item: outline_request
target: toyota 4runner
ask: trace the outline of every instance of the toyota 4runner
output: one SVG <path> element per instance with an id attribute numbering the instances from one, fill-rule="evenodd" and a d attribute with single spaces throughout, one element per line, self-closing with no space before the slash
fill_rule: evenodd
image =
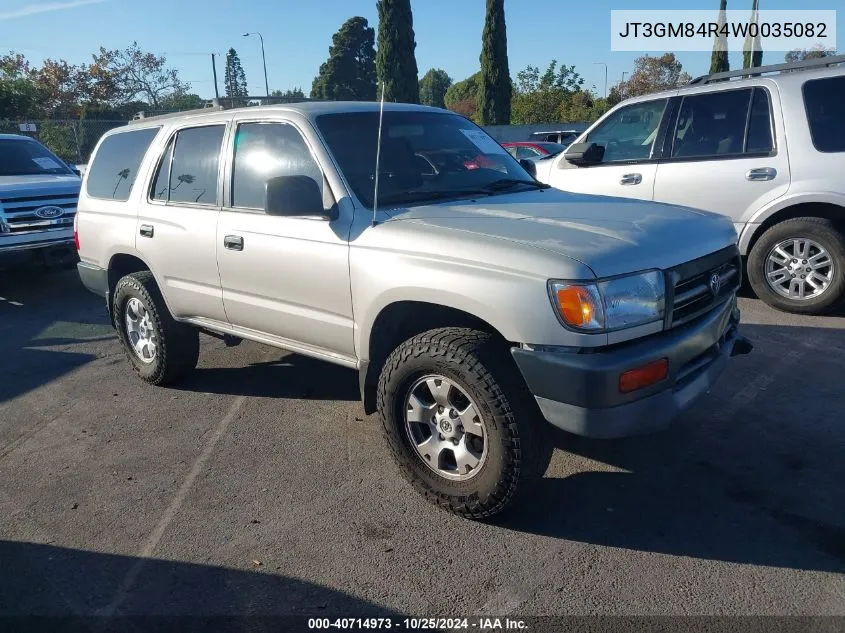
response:
<path id="1" fill-rule="evenodd" d="M 661 428 L 712 385 L 732 355 L 750 352 L 751 346 L 738 332 L 739 313 L 735 296 L 742 274 L 734 227 L 724 216 L 641 201 L 568 194 L 536 182 L 501 146 L 466 118 L 438 109 L 397 104 L 385 105 L 381 129 L 378 103 L 309 103 L 145 119 L 104 135 L 84 179 L 77 220 L 81 280 L 104 298 L 130 364 L 143 380 L 156 385 L 171 384 L 197 365 L 200 330 L 235 343 L 246 338 L 358 370 L 365 411 L 379 413 L 388 445 L 405 477 L 430 500 L 455 513 L 480 519 L 500 512 L 545 471 L 552 450 L 542 418 L 567 431 L 593 437 L 619 437 Z"/>

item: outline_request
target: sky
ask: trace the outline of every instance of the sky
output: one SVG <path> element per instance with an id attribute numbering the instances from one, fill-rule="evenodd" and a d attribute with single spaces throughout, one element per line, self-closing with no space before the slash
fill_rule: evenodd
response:
<path id="1" fill-rule="evenodd" d="M 123 48 L 136 40 L 143 50 L 165 55 L 169 62 L 202 98 L 214 96 L 210 53 L 218 52 L 218 80 L 222 91 L 223 55 L 232 46 L 239 52 L 251 94 L 263 94 L 264 87 L 260 40 L 255 36 L 243 38 L 241 33 L 260 31 L 264 38 L 270 90 L 300 87 L 307 93 L 321 63 L 327 58 L 332 35 L 347 18 L 357 15 L 367 18 L 371 26 L 377 27 L 376 0 L 133 0 L 0 0 L 0 51 L 19 51 L 38 64 L 45 58 L 65 59 L 73 63 L 87 63 L 98 47 Z M 640 53 L 610 51 L 610 9 L 699 9 L 718 11 L 718 0 L 565 0 L 505 0 L 510 71 L 513 76 L 528 65 L 545 68 L 552 59 L 575 67 L 585 80 L 585 87 L 604 93 L 606 63 L 609 86 L 618 81 Z M 420 77 L 430 68 L 443 68 L 456 82 L 478 71 L 485 6 L 484 0 L 412 0 L 417 60 Z M 845 16 L 845 0 L 760 0 L 761 9 L 835 9 Z M 678 54 L 685 70 L 695 76 L 708 72 L 710 55 L 704 51 Z M 764 53 L 764 64 L 783 62 L 783 52 Z M 728 9 L 750 9 L 751 0 L 729 0 Z M 730 53 L 731 68 L 741 67 L 741 53 Z"/>

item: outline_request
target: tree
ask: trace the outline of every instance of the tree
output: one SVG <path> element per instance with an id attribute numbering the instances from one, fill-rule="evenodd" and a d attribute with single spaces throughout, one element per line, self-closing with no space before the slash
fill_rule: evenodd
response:
<path id="1" fill-rule="evenodd" d="M 226 63 L 224 77 L 224 83 L 226 96 L 231 97 L 244 97 L 248 95 L 248 88 L 244 72 L 238 54 L 234 48 L 230 48 L 227 52 L 226 57 Z"/>
<path id="2" fill-rule="evenodd" d="M 40 105 L 35 85 L 32 79 L 32 70 L 29 63 L 23 55 L 10 52 L 9 54 L 0 56 L 0 111 L 3 117 L 19 118 L 32 115 L 33 111 Z"/>
<path id="3" fill-rule="evenodd" d="M 415 57 L 416 44 L 413 28 L 413 21 L 410 0 L 377 0 L 377 6 L 379 19 L 378 36 L 378 49 L 376 57 L 376 69 L 380 84 L 384 87 L 385 100 L 393 102 L 419 103 L 418 69 Z"/>
<path id="4" fill-rule="evenodd" d="M 539 68 L 530 65 L 517 74 L 512 101 L 511 124 L 522 124 L 550 123 L 560 121 L 562 116 L 561 109 L 564 102 L 570 94 L 581 91 L 584 80 L 575 70 L 573 66 L 562 65 L 558 68 L 556 60 L 552 60 L 544 72 L 540 72 Z"/>
<path id="5" fill-rule="evenodd" d="M 444 102 L 447 108 L 453 111 L 476 121 L 478 97 L 478 94 L 481 82 L 481 72 L 479 71 L 466 79 L 451 85 L 446 92 L 444 98 Z"/>
<path id="6" fill-rule="evenodd" d="M 487 0 L 485 24 L 482 35 L 482 51 L 480 56 L 481 72 L 481 87 L 478 106 L 480 122 L 491 125 L 500 124 L 509 124 L 511 117 L 511 98 L 512 88 L 508 64 L 506 27 L 504 9 L 504 0 Z"/>
<path id="7" fill-rule="evenodd" d="M 160 103 L 160 107 L 165 110 L 175 110 L 179 111 L 203 108 L 207 102 L 196 94 L 172 94 L 162 99 Z"/>
<path id="8" fill-rule="evenodd" d="M 91 78 L 90 97 L 95 100 L 116 103 L 124 103 L 141 99 L 148 103 L 155 109 L 159 109 L 161 98 L 174 93 L 181 94 L 189 92 L 191 86 L 180 79 L 176 69 L 168 67 L 166 58 L 142 51 L 135 41 L 124 50 L 108 50 L 101 47 L 87 71 Z"/>
<path id="9" fill-rule="evenodd" d="M 320 67 L 318 75 L 313 81 L 310 96 L 315 99 L 338 100 L 371 101 L 376 99 L 375 32 L 364 17 L 357 16 L 347 20 L 333 36 L 328 59 Z"/>
<path id="10" fill-rule="evenodd" d="M 832 48 L 826 48 L 822 45 L 818 44 L 810 49 L 795 49 L 786 53 L 785 56 L 785 61 L 788 63 L 792 63 L 812 59 L 817 59 L 836 55 L 836 49 Z"/>
<path id="11" fill-rule="evenodd" d="M 746 37 L 743 48 L 743 67 L 744 69 L 762 66 L 762 51 L 759 30 L 753 37 L 750 28 Z M 753 0 L 751 17 L 749 23 L 749 27 L 758 25 L 758 0 Z"/>
<path id="12" fill-rule="evenodd" d="M 722 30 L 726 24 L 726 18 L 727 0 L 721 0 L 718 20 L 719 32 L 715 37 L 713 51 L 711 57 L 710 74 L 730 71 L 727 43 L 727 38 L 723 35 Z"/>
<path id="13" fill-rule="evenodd" d="M 273 90 L 270 96 L 293 100 L 305 100 L 305 94 L 299 86 L 291 90 L 290 89 L 285 91 L 277 90 Z"/>
<path id="14" fill-rule="evenodd" d="M 445 108 L 445 94 L 452 84 L 452 80 L 444 70 L 438 69 L 430 69 L 419 82 L 419 90 L 420 102 L 425 105 L 442 108 Z"/>
<path id="15" fill-rule="evenodd" d="M 659 57 L 646 55 L 635 59 L 635 69 L 630 78 L 621 85 L 621 93 L 627 98 L 665 90 L 675 89 L 691 81 L 691 76 L 682 70 L 682 65 L 675 57 L 674 53 L 666 53 Z"/>

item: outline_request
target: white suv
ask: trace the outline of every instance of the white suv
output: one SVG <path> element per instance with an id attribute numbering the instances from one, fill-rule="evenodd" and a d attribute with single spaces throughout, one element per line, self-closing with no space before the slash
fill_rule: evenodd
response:
<path id="1" fill-rule="evenodd" d="M 748 278 L 757 296 L 770 305 L 785 311 L 814 314 L 828 311 L 845 301 L 845 117 L 842 111 L 845 94 L 845 56 L 761 68 L 717 74 L 699 78 L 680 90 L 644 96 L 623 102 L 588 129 L 565 153 L 551 160 L 537 162 L 537 178 L 560 189 L 658 201 L 694 207 L 729 215 L 738 233 L 740 252 L 746 260 Z"/>

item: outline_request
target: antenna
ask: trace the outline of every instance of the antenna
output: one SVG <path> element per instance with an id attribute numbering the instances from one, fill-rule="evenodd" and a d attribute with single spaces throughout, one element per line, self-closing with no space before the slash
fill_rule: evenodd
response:
<path id="1" fill-rule="evenodd" d="M 375 184 L 373 200 L 373 210 L 372 227 L 377 224 L 376 215 L 377 217 L 378 201 L 379 173 L 380 153 L 384 105 L 385 87 L 385 83 L 383 83 L 381 95 L 379 115 L 379 121 L 377 141 L 377 147 L 375 167 Z"/>

